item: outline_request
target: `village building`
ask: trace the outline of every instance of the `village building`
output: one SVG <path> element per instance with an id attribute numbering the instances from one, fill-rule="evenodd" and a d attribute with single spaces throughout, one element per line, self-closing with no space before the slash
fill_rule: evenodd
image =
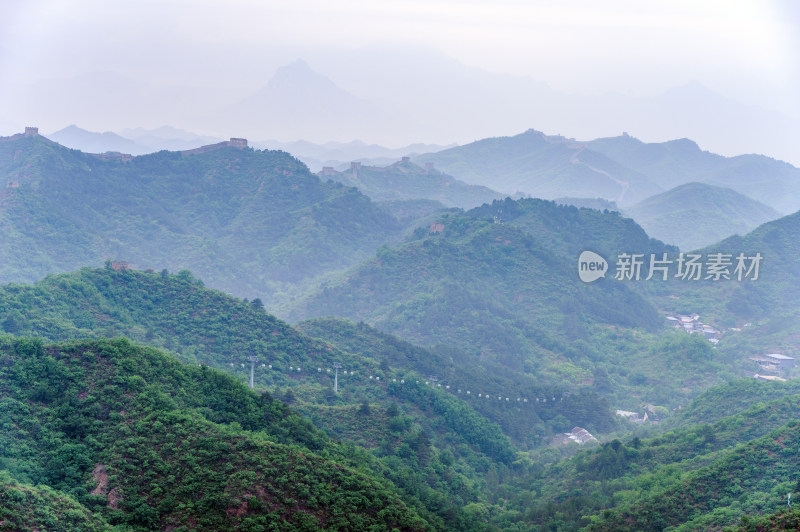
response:
<path id="1" fill-rule="evenodd" d="M 770 354 L 751 356 L 749 360 L 755 363 L 758 367 L 758 372 L 777 373 L 783 373 L 795 367 L 795 361 L 794 357 L 775 353 Z M 754 377 L 758 377 L 757 373 Z"/>
<path id="2" fill-rule="evenodd" d="M 689 334 L 701 334 L 714 345 L 718 342 L 721 335 L 720 331 L 709 325 L 703 323 L 699 320 L 700 316 L 695 313 L 688 315 L 679 315 L 681 314 L 669 315 L 666 318 L 674 328 L 680 329 Z"/>
<path id="3" fill-rule="evenodd" d="M 790 369 L 795 367 L 795 358 L 781 354 L 767 354 L 766 357 L 769 360 L 776 366 L 780 369 Z"/>

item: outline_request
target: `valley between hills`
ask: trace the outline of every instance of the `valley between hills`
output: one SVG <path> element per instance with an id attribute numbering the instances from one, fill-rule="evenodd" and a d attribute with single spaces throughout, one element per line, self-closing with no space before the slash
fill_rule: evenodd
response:
<path id="1" fill-rule="evenodd" d="M 0 140 L 0 530 L 793 530 L 799 515 L 786 506 L 787 494 L 800 494 L 798 421 L 800 392 L 794 360 L 800 347 L 799 169 L 763 156 L 724 157 L 705 152 L 688 139 L 648 144 L 626 135 L 582 142 L 533 131 L 405 156 L 394 162 L 336 160 L 317 170 L 284 150 L 255 149 L 241 138 L 196 148 L 143 154 L 87 153 L 58 144 L 32 129 Z M 608 261 L 608 274 L 589 284 L 580 280 L 578 256 L 588 249 Z M 696 282 L 674 273 L 679 261 L 697 255 L 706 269 Z M 733 266 L 738 254 L 761 257 L 760 270 L 738 279 Z M 614 275 L 627 253 L 643 259 L 642 277 Z M 670 276 L 644 279 L 656 258 L 670 262 Z M 724 276 L 707 275 L 714 256 L 728 259 Z"/>

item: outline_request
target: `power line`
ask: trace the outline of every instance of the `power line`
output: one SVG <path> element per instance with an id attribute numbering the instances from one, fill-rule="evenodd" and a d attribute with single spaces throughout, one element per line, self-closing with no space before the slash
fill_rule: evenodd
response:
<path id="1" fill-rule="evenodd" d="M 255 363 L 258 362 L 258 357 L 254 355 L 252 355 L 247 358 L 247 360 L 251 362 L 250 374 L 250 378 L 249 385 L 252 390 L 254 387 L 254 371 Z"/>
<path id="2" fill-rule="evenodd" d="M 489 399 L 493 397 L 509 406 L 513 405 L 520 406 L 537 403 L 549 406 L 548 402 L 553 405 L 559 400 L 563 402 L 563 398 L 571 394 L 565 391 L 559 394 L 547 394 L 542 397 L 537 397 L 529 399 L 525 397 L 516 397 L 516 402 L 513 397 L 494 393 L 479 393 L 473 394 L 471 390 L 457 389 L 441 382 L 439 377 L 431 374 L 423 383 L 433 389 L 440 388 L 452 394 L 464 394 L 471 397 Z M 254 368 L 259 358 L 253 354 L 245 359 L 251 363 L 249 386 L 254 389 Z M 330 364 L 334 370 L 334 392 L 338 394 L 338 373 L 342 366 L 339 362 Z M 302 372 L 301 368 L 293 365 L 285 372 L 289 373 Z M 369 375 L 369 380 L 380 384 L 381 376 Z M 405 384 L 405 379 L 393 378 L 392 383 Z M 259 367 L 273 369 L 273 365 L 261 364 Z M 322 368 L 318 367 L 317 372 L 322 374 Z M 332 368 L 326 368 L 325 372 L 330 373 Z M 350 375 L 355 375 L 356 371 L 350 371 Z M 236 365 L 232 361 L 229 365 L 232 367 Z M 420 384 L 419 379 L 415 383 Z M 281 369 L 276 367 L 277 372 Z M 345 370 L 344 375 L 349 373 Z M 244 363 L 239 365 L 244 367 Z"/>
<path id="3" fill-rule="evenodd" d="M 340 363 L 336 362 L 332 364 L 335 370 L 334 389 L 334 393 L 338 393 L 338 370 L 342 367 Z"/>

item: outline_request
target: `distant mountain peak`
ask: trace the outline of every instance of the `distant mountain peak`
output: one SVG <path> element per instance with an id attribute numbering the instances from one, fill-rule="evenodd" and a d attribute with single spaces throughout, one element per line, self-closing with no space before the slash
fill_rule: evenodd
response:
<path id="1" fill-rule="evenodd" d="M 146 152 L 147 150 L 132 140 L 121 136 L 115 133 L 107 131 L 103 132 L 95 132 L 86 130 L 74 124 L 72 124 L 62 129 L 54 132 L 48 135 L 48 138 L 64 146 L 90 153 L 102 153 L 110 151 L 134 154 L 138 155 Z"/>
<path id="2" fill-rule="evenodd" d="M 688 138 L 680 138 L 678 139 L 671 140 L 664 143 L 667 146 L 678 147 L 684 149 L 688 149 L 694 152 L 698 152 L 703 151 L 698 144 L 694 141 Z"/>
<path id="3" fill-rule="evenodd" d="M 273 76 L 268 83 L 268 87 L 276 89 L 317 86 L 323 86 L 327 88 L 335 88 L 342 91 L 335 83 L 325 76 L 312 69 L 303 59 L 298 59 L 287 65 L 278 68 Z"/>

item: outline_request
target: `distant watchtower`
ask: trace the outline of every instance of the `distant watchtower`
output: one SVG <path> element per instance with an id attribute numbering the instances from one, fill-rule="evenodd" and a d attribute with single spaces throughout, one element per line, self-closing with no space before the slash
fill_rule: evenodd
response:
<path id="1" fill-rule="evenodd" d="M 25 127 L 24 137 L 29 137 L 38 136 L 38 127 Z"/>
<path id="2" fill-rule="evenodd" d="M 355 177 L 357 174 L 361 167 L 361 162 L 351 162 L 351 172 Z"/>
<path id="3" fill-rule="evenodd" d="M 409 163 L 410 161 L 410 157 L 408 156 L 403 156 L 401 159 L 401 163 Z"/>
<path id="4" fill-rule="evenodd" d="M 112 269 L 119 272 L 123 271 L 127 271 L 130 269 L 129 264 L 128 262 L 124 261 L 112 261 L 110 264 L 111 269 Z"/>
<path id="5" fill-rule="evenodd" d="M 247 148 L 248 144 L 248 143 L 247 139 L 243 138 L 230 138 L 229 145 L 236 148 L 241 149 Z"/>

